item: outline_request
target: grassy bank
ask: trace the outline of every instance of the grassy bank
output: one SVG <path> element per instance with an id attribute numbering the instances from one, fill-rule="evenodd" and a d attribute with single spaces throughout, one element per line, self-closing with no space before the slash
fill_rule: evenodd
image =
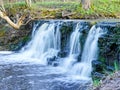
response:
<path id="1" fill-rule="evenodd" d="M 62 18 L 79 19 L 90 19 L 107 18 L 120 18 L 120 0 L 93 0 L 91 6 L 92 7 L 88 10 L 86 10 L 82 9 L 80 2 L 59 2 L 56 0 L 53 1 L 47 2 L 41 2 L 33 3 L 31 9 L 30 8 L 31 12 L 31 13 L 33 17 L 42 18 Z M 21 7 L 25 6 L 25 3 L 23 2 L 18 2 L 20 3 L 9 4 L 8 6 L 12 7 L 16 7 L 15 10 L 17 7 Z M 64 13 L 66 17 L 62 16 L 63 14 Z"/>

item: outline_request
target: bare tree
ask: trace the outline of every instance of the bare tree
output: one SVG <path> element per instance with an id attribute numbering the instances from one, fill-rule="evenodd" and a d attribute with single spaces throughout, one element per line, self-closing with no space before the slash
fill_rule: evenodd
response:
<path id="1" fill-rule="evenodd" d="M 22 24 L 23 26 L 23 20 L 24 20 L 26 16 L 24 15 L 23 15 L 19 18 L 15 19 L 18 21 L 15 23 L 8 17 L 10 16 L 7 16 L 4 6 L 3 0 L 0 0 L 0 17 L 5 20 L 6 20 L 8 24 L 10 24 L 13 28 L 18 29 L 19 29 Z"/>
<path id="2" fill-rule="evenodd" d="M 83 9 L 87 9 L 86 10 L 90 8 L 91 2 L 91 0 L 81 0 L 82 5 Z"/>

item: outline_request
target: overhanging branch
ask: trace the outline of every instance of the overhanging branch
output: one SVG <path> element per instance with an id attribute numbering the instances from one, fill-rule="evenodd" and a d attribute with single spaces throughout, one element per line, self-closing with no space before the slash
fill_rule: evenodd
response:
<path id="1" fill-rule="evenodd" d="M 9 25 L 10 25 L 15 29 L 19 29 L 22 24 L 23 24 L 23 20 L 25 19 L 25 15 L 21 16 L 18 20 L 17 23 L 14 23 L 5 13 L 0 10 L 0 17 L 5 20 L 6 20 Z"/>

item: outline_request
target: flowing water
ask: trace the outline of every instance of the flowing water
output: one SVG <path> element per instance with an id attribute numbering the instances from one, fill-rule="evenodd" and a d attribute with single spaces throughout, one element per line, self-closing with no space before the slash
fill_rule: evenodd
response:
<path id="1" fill-rule="evenodd" d="M 60 30 L 62 23 L 58 21 L 59 22 L 46 22 L 41 25 L 37 24 L 34 26 L 32 34 L 31 41 L 25 46 L 17 53 L 10 51 L 1 51 L 0 54 L 0 90 L 87 90 L 91 81 L 90 75 L 91 75 L 92 68 L 91 64 L 92 60 L 97 60 L 98 52 L 98 38 L 105 34 L 105 32 L 102 28 L 94 26 L 90 30 L 85 43 L 83 51 L 81 51 L 81 48 L 80 41 L 82 37 L 81 26 L 82 26 L 80 22 L 78 22 L 75 29 L 71 34 L 70 38 L 69 47 L 70 48 L 68 56 L 66 58 L 62 59 L 59 57 L 58 59 L 58 54 L 61 50 L 61 32 Z M 59 65 L 55 67 L 53 66 L 48 65 L 48 61 L 52 59 L 56 59 L 56 57 L 58 62 L 59 60 Z M 81 54 L 81 60 L 78 60 L 78 56 Z"/>
<path id="2" fill-rule="evenodd" d="M 39 26 L 38 30 L 33 32 L 35 34 L 30 43 L 28 43 L 28 45 L 21 50 L 23 51 L 19 52 L 23 55 L 22 56 L 26 58 L 39 59 L 38 62 L 39 60 L 40 64 L 45 64 L 46 66 L 47 62 L 47 58 L 51 58 L 55 56 L 57 57 L 57 53 L 59 52 L 60 48 L 60 36 L 59 25 L 54 23 L 49 23 L 51 24 L 45 23 L 40 27 Z"/>
<path id="3" fill-rule="evenodd" d="M 39 27 L 35 26 L 33 30 L 32 36 L 32 40 L 24 47 L 18 52 L 20 53 L 15 53 L 11 55 L 10 54 L 8 59 L 8 56 L 2 57 L 5 59 L 7 59 L 6 62 L 14 63 L 15 62 L 28 62 L 37 63 L 45 65 L 47 65 L 47 58 L 52 58 L 56 56 L 57 58 L 57 55 L 60 50 L 60 33 L 59 29 L 60 24 L 59 22 L 57 23 L 52 22 L 48 23 L 45 23 L 43 24 Z M 5 54 L 13 53 L 8 51 L 3 52 L 4 51 L 0 52 L 4 54 L 7 53 Z M 19 61 L 18 59 L 19 57 Z"/>
<path id="4" fill-rule="evenodd" d="M 80 40 L 81 35 L 82 37 L 82 33 L 80 33 L 80 28 L 81 30 L 80 26 L 81 28 L 81 23 L 77 23 L 75 30 L 73 31 L 70 37 L 69 48 L 70 46 L 70 51 L 68 57 L 64 58 L 63 63 L 62 61 L 62 66 L 66 67 L 64 68 L 68 70 L 71 69 L 72 65 L 76 62 L 77 62 L 77 58 L 81 51 Z"/>
<path id="5" fill-rule="evenodd" d="M 83 79 L 92 79 L 90 77 L 92 70 L 92 62 L 93 60 L 97 60 L 99 52 L 98 47 L 98 41 L 99 37 L 103 36 L 104 35 L 106 31 L 105 31 L 101 28 L 100 27 L 96 28 L 94 25 L 90 30 L 88 34 L 87 39 L 85 43 L 84 48 L 82 53 L 81 62 L 77 63 L 73 66 L 72 71 L 73 71 L 72 74 L 78 75 Z"/>

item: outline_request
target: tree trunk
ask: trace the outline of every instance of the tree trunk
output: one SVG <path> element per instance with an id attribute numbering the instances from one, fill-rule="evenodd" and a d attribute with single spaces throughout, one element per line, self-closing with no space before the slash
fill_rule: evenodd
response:
<path id="1" fill-rule="evenodd" d="M 35 3 L 38 1 L 34 0 L 32 1 Z"/>
<path id="2" fill-rule="evenodd" d="M 8 24 L 10 24 L 13 28 L 18 29 L 19 29 L 22 24 L 23 26 L 23 22 L 25 18 L 25 15 L 21 16 L 17 21 L 17 23 L 14 23 L 6 14 L 6 12 L 4 6 L 3 0 L 0 0 L 1 4 L 0 2 L 0 17 L 5 20 L 6 20 Z"/>
<path id="3" fill-rule="evenodd" d="M 31 0 L 25 0 L 26 5 L 29 7 L 31 7 Z"/>
<path id="4" fill-rule="evenodd" d="M 25 18 L 25 16 L 21 16 L 18 20 L 17 23 L 14 23 L 5 13 L 0 10 L 0 16 L 1 18 L 6 20 L 8 24 L 14 28 L 15 29 L 19 29 L 22 24 L 23 26 L 23 21 Z"/>
<path id="5" fill-rule="evenodd" d="M 89 9 L 91 4 L 91 0 L 81 0 L 82 6 L 83 9 L 88 10 Z"/>

